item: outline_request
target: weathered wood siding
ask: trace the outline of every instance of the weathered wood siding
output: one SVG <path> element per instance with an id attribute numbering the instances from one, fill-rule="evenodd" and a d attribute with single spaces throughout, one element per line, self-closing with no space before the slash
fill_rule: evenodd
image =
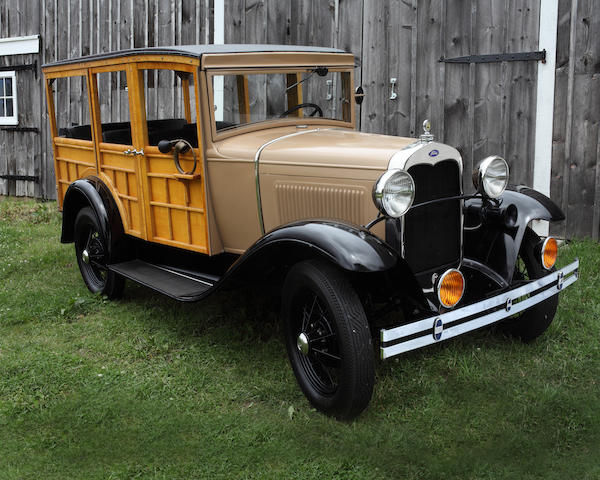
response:
<path id="1" fill-rule="evenodd" d="M 431 118 L 436 138 L 458 148 L 464 158 L 465 190 L 472 190 L 470 174 L 475 163 L 489 154 L 500 153 L 510 163 L 513 182 L 532 184 L 533 176 L 536 86 L 537 66 L 535 62 L 512 62 L 481 64 L 449 64 L 438 61 L 443 57 L 537 50 L 540 0 L 449 0 L 225 0 L 225 43 L 273 43 L 333 46 L 353 52 L 357 56 L 356 82 L 363 85 L 367 95 L 361 108 L 357 108 L 361 131 L 418 137 L 423 119 Z M 40 183 L 0 180 L 0 194 L 54 197 L 54 175 L 39 65 L 59 59 L 125 48 L 173 44 L 208 43 L 213 40 L 213 0 L 3 0 L 0 4 L 0 37 L 41 34 L 41 54 L 0 57 L 0 65 L 38 62 L 38 70 L 18 72 L 20 126 L 39 128 L 39 132 L 16 132 L 0 130 L 0 173 L 40 176 Z M 600 222 L 600 166 L 598 162 L 600 110 L 600 11 L 593 0 L 560 0 L 559 15 L 551 195 L 563 208 L 569 219 L 558 227 L 560 235 L 598 237 Z M 101 87 L 106 109 L 114 120 L 125 114 L 123 78 L 113 74 L 109 83 Z M 168 87 L 170 79 L 156 74 L 148 101 L 150 110 L 178 108 Z M 84 114 L 75 101 L 64 114 L 76 121 Z M 81 85 L 74 81 L 69 87 L 70 99 L 81 95 Z M 397 98 L 392 101 L 390 79 L 395 77 Z"/>
<path id="2" fill-rule="evenodd" d="M 551 197 L 560 204 L 567 217 L 566 221 L 555 230 L 558 235 L 599 238 L 600 222 L 600 11 L 597 0 L 560 0 L 557 46 L 555 105 L 553 136 L 553 145 Z"/>
<path id="3" fill-rule="evenodd" d="M 42 176 L 46 174 L 46 167 L 42 153 L 41 135 L 42 131 L 42 113 L 46 107 L 42 105 L 39 58 L 38 54 L 0 56 L 0 66 L 23 65 L 37 63 L 37 68 L 16 72 L 16 85 L 19 123 L 18 127 L 25 127 L 38 130 L 26 131 L 19 131 L 10 126 L 0 126 L 0 174 L 27 176 Z M 41 13 L 35 2 L 20 2 L 16 0 L 1 0 L 0 5 L 0 38 L 39 34 L 40 17 Z M 0 194 L 23 196 L 44 196 L 45 192 L 38 183 L 31 181 L 0 179 Z"/>
<path id="4" fill-rule="evenodd" d="M 538 48 L 539 0 L 513 0 L 506 2 L 480 0 L 447 2 L 443 0 L 339 0 L 333 1 L 299 0 L 292 2 L 268 0 L 234 0 L 226 2 L 225 43 L 272 43 L 317 45 L 338 47 L 354 52 L 362 66 L 357 71 L 357 80 L 365 87 L 366 97 L 359 114 L 361 131 L 418 137 L 423 119 L 430 118 L 436 138 L 457 147 L 463 156 L 466 190 L 473 190 L 470 179 L 473 164 L 491 154 L 501 154 L 508 160 L 515 182 L 531 184 L 533 179 L 533 160 L 537 66 L 535 62 L 512 62 L 481 64 L 448 64 L 439 61 L 442 56 L 447 58 L 472 54 L 532 51 Z M 396 99 L 391 99 L 391 78 L 396 78 Z"/>

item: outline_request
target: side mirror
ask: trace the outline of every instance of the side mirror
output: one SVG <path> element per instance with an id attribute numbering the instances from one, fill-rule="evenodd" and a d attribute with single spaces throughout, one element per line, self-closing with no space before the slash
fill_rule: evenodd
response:
<path id="1" fill-rule="evenodd" d="M 361 105 L 363 102 L 365 94 L 363 89 L 362 86 L 357 86 L 359 87 L 356 87 L 354 96 L 356 104 Z"/>

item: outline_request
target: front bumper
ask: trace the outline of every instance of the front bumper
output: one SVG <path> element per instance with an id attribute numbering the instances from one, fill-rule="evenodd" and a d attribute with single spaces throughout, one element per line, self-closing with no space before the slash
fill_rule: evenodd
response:
<path id="1" fill-rule="evenodd" d="M 380 329 L 381 344 L 380 351 L 383 360 L 405 352 L 413 350 L 457 336 L 482 327 L 492 324 L 523 311 L 539 303 L 556 294 L 576 281 L 578 277 L 579 260 L 577 259 L 572 263 L 557 271 L 518 287 L 501 293 L 495 296 L 457 309 L 389 329 Z M 528 294 L 532 295 L 521 301 L 513 303 L 518 299 Z"/>

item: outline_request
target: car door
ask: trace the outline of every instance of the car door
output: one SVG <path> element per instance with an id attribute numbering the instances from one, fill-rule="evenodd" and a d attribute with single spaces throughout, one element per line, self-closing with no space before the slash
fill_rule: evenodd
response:
<path id="1" fill-rule="evenodd" d="M 209 254 L 204 181 L 203 175 L 204 169 L 201 136 L 198 129 L 197 116 L 196 67 L 170 63 L 137 63 L 136 82 L 139 86 L 140 117 L 140 140 L 143 146 L 142 167 L 142 179 L 145 198 L 144 204 L 147 220 L 147 238 L 154 242 Z M 171 148 L 163 154 L 158 146 L 161 141 L 171 142 Z M 182 145 L 186 145 L 180 154 L 175 151 Z"/>

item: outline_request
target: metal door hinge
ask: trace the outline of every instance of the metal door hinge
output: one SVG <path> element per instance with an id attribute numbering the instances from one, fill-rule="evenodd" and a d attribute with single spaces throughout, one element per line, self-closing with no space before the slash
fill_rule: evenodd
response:
<path id="1" fill-rule="evenodd" d="M 525 52 L 507 53 L 493 54 L 473 55 L 450 58 L 441 57 L 439 61 L 446 63 L 461 63 L 465 64 L 476 63 L 511 62 L 518 61 L 542 61 L 542 63 L 546 63 L 546 50 L 540 50 L 542 51 Z"/>
<path id="2" fill-rule="evenodd" d="M 23 181 L 30 181 L 37 182 L 38 180 L 38 176 L 24 175 L 1 174 L 0 174 L 0 179 L 10 180 Z"/>

